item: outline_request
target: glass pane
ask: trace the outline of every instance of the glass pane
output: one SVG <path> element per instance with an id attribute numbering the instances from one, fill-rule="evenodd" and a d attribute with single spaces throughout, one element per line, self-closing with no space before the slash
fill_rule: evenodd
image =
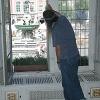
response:
<path id="1" fill-rule="evenodd" d="M 89 0 L 59 0 L 59 9 L 60 13 L 61 13 L 67 17 L 71 23 L 75 32 L 76 40 L 79 51 L 81 56 L 87 56 L 88 58 L 88 49 L 89 45 L 88 47 L 89 37 Z"/>
<path id="2" fill-rule="evenodd" d="M 23 4 L 21 8 L 21 12 L 19 13 L 13 14 L 14 12 L 15 11 L 11 12 L 12 32 L 12 48 L 13 60 L 13 64 L 18 65 L 23 64 L 21 65 L 25 65 L 29 64 L 32 65 L 34 62 L 34 64 L 36 63 L 40 64 L 42 60 L 42 64 L 47 64 L 47 44 L 46 29 L 46 25 L 40 23 L 41 18 L 43 18 L 42 14 L 45 9 L 46 4 L 46 0 L 39 0 L 31 1 L 28 0 L 24 1 L 20 1 L 21 4 Z M 12 3 L 10 3 L 14 5 L 14 1 L 12 0 Z M 37 57 L 39 60 L 37 63 L 36 61 Z M 14 9 L 13 6 L 11 6 L 11 9 Z M 22 58 L 24 59 L 19 59 Z"/>

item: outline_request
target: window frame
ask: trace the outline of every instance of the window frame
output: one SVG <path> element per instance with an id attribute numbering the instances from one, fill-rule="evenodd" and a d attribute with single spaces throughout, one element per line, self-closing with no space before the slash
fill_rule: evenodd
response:
<path id="1" fill-rule="evenodd" d="M 94 70 L 94 62 L 93 59 L 94 59 L 94 56 L 93 53 L 94 53 L 94 46 L 92 46 L 94 44 L 93 36 L 94 37 L 93 34 L 91 34 L 91 31 L 93 33 L 95 29 L 95 27 L 92 25 L 90 26 L 90 22 L 91 22 L 90 16 L 91 17 L 91 14 L 92 14 L 92 16 L 95 16 L 95 15 L 93 15 L 94 14 L 91 8 L 91 6 L 93 8 L 92 6 L 94 5 L 93 0 L 91 4 L 91 1 L 89 0 L 89 4 L 90 5 L 88 11 L 89 11 L 89 18 L 88 21 L 89 21 L 89 27 L 88 27 L 89 28 L 88 31 L 89 31 L 89 36 L 88 36 L 88 58 L 89 58 L 89 61 L 88 61 L 89 65 L 86 66 L 79 66 L 79 72 L 88 71 L 88 70 Z M 62 1 L 65 2 L 64 0 L 59 0 L 59 2 L 61 2 L 62 3 Z M 68 0 L 68 1 L 72 1 L 72 0 Z M 68 11 L 70 11 L 69 8 Z M 66 11 L 66 10 L 63 10 L 63 11 Z M 91 29 L 91 27 L 93 28 Z M 67 7 L 66 8 L 67 9 Z M 76 9 L 75 10 L 76 11 Z M 80 30 L 82 30 L 80 29 Z M 75 0 L 76 1 L 76 0 Z M 67 1 L 66 1 L 67 2 Z M 66 3 L 67 4 L 67 3 Z M 60 5 L 61 6 L 61 5 Z M 73 9 L 72 9 L 73 10 Z M 65 14 L 65 13 L 64 13 Z M 70 20 L 70 19 L 69 19 Z M 91 30 L 90 29 L 91 29 Z"/>

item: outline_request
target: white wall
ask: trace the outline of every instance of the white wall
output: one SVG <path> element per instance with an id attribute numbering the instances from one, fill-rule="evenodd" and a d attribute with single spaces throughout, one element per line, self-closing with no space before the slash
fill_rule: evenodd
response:
<path id="1" fill-rule="evenodd" d="M 59 72 L 58 66 L 57 63 L 56 56 L 54 48 L 52 44 L 52 39 L 50 31 L 46 32 L 48 33 L 48 44 L 47 42 L 48 46 L 47 44 L 48 48 L 48 59 L 49 71 L 54 73 L 55 72 Z M 58 11 L 58 0 L 48 0 L 47 3 L 51 5 L 51 6 L 54 10 Z"/>
<path id="2" fill-rule="evenodd" d="M 96 0 L 90 0 L 89 3 L 89 26 L 90 30 L 89 37 L 89 53 L 88 51 L 89 55 L 89 68 L 90 70 L 94 69 L 94 59 L 95 51 L 94 53 L 95 49 L 95 40 L 96 26 L 96 22 L 95 18 L 96 14 Z M 94 8 L 94 9 L 93 10 L 93 8 Z"/>
<path id="3" fill-rule="evenodd" d="M 0 82 L 4 81 L 3 80 L 3 65 L 2 52 L 2 25 L 1 27 L 2 23 L 2 10 L 1 12 L 2 8 L 2 5 L 1 0 L 0 1 Z"/>
<path id="4" fill-rule="evenodd" d="M 97 75 L 100 79 L 100 0 L 96 0 L 96 14 L 95 18 L 96 22 L 96 29 L 95 34 L 96 32 L 95 37 L 95 57 L 94 61 L 95 69 Z"/>

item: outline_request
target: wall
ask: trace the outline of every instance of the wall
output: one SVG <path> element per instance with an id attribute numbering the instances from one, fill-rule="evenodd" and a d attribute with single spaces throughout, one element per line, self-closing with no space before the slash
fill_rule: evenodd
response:
<path id="1" fill-rule="evenodd" d="M 0 84 L 3 80 L 3 64 L 2 51 L 2 11 L 0 11 Z M 2 10 L 2 5 L 1 0 L 0 1 L 0 10 Z"/>
<path id="2" fill-rule="evenodd" d="M 95 18 L 96 22 L 96 28 L 95 41 L 95 60 L 94 58 L 95 71 L 98 77 L 100 78 L 100 0 L 96 0 L 96 14 Z"/>
<path id="3" fill-rule="evenodd" d="M 52 39 L 50 31 L 48 29 L 48 37 L 47 35 L 48 39 L 48 44 L 47 42 L 48 46 L 47 44 L 48 48 L 48 59 L 49 71 L 52 72 L 59 72 L 58 66 L 57 63 L 55 51 L 52 44 Z M 48 0 L 47 3 L 50 4 L 53 9 L 57 11 L 58 9 L 58 0 Z"/>

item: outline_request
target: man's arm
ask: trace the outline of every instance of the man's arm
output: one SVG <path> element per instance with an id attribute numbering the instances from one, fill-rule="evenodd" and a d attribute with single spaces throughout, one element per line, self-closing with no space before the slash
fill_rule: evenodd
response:
<path id="1" fill-rule="evenodd" d="M 56 55 L 57 59 L 57 63 L 61 62 L 60 61 L 61 52 L 60 45 L 57 45 L 55 48 Z"/>

